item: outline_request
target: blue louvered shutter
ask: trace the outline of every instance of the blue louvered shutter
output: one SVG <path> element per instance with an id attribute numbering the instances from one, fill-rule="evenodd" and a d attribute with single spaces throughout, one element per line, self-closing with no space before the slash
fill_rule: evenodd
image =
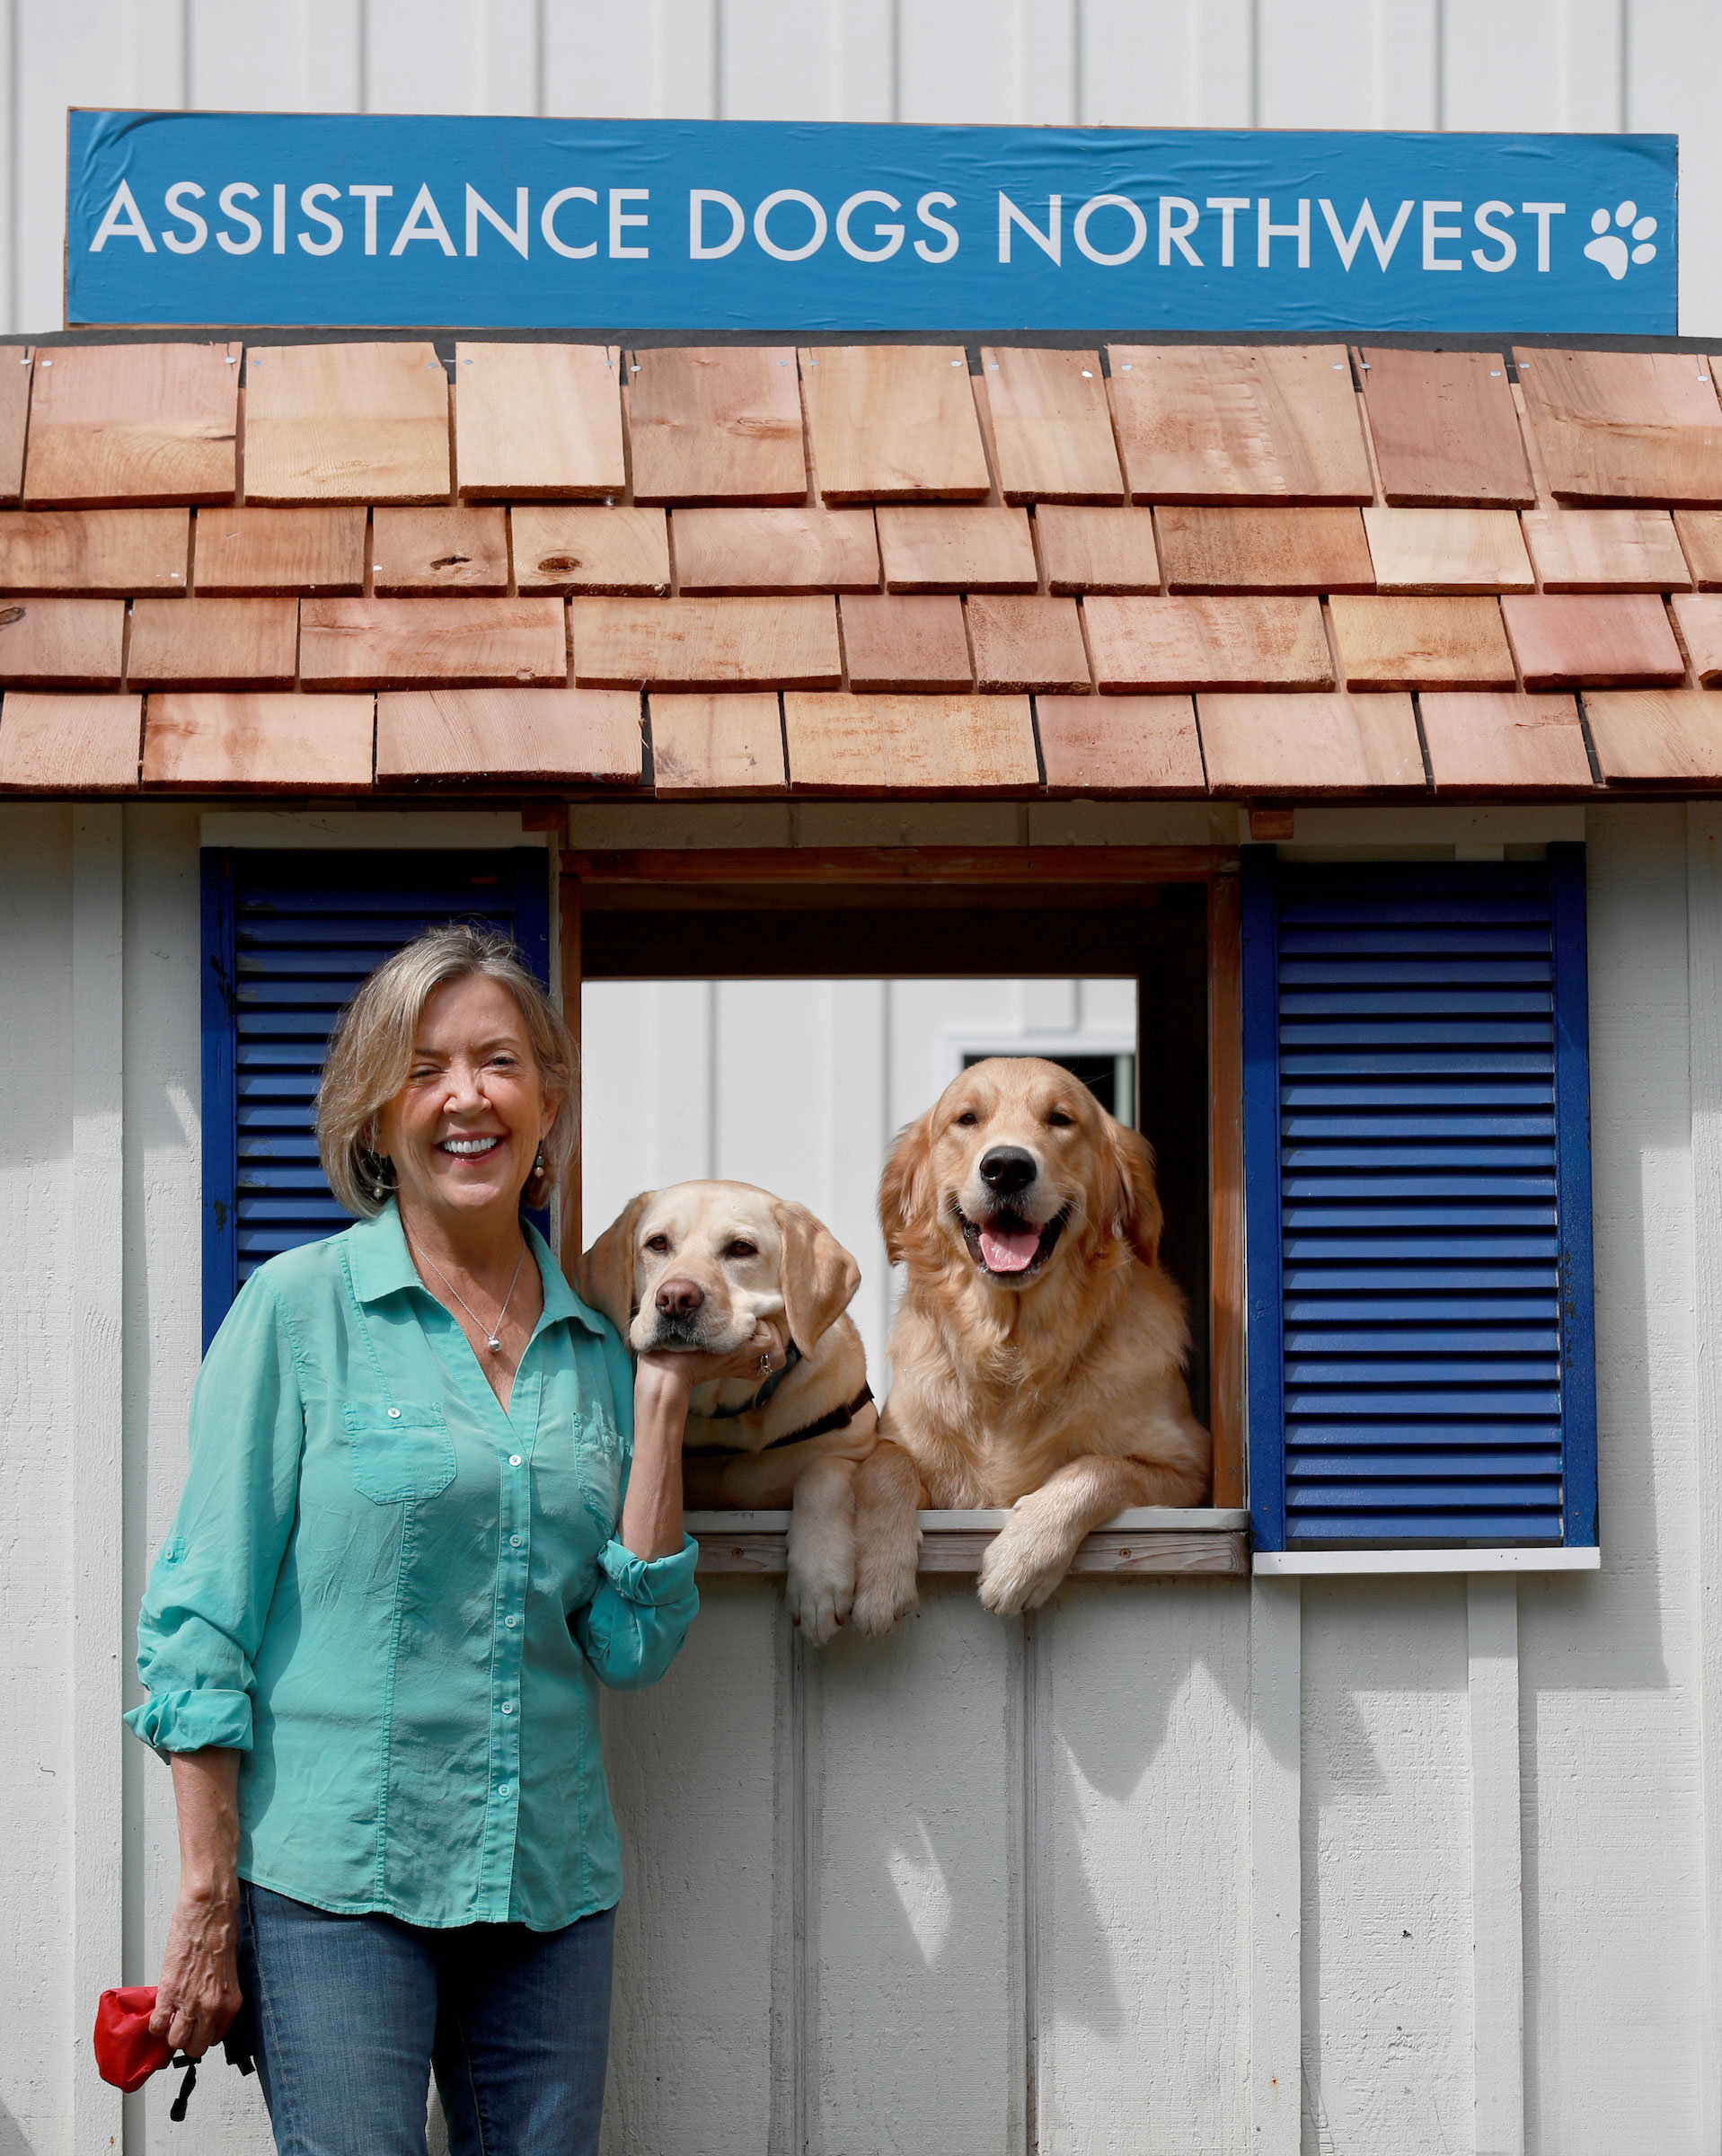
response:
<path id="1" fill-rule="evenodd" d="M 548 979 L 548 887 L 545 853 L 523 847 L 500 853 L 290 852 L 206 849 L 203 854 L 204 1331 L 207 1347 L 245 1278 L 270 1256 L 349 1226 L 321 1173 L 313 1132 L 314 1099 L 328 1036 L 342 1006 L 376 964 L 429 925 L 459 919 L 509 933 L 539 978 Z"/>
<path id="2" fill-rule="evenodd" d="M 1267 1550 L 1594 1544 L 1597 1540 L 1583 847 L 1550 846 L 1546 863 L 1311 865 L 1277 863 L 1270 848 L 1247 849 L 1244 864 L 1245 1118 L 1251 1507 L 1257 1546 Z"/>

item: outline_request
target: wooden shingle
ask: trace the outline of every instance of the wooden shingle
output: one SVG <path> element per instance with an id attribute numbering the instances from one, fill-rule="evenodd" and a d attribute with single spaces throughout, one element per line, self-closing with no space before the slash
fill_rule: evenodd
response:
<path id="1" fill-rule="evenodd" d="M 244 485 L 248 502 L 419 502 L 446 500 L 450 488 L 447 378 L 431 344 L 416 342 L 330 343 L 248 349 L 246 364 Z"/>
<path id="2" fill-rule="evenodd" d="M 563 605 L 554 598 L 309 598 L 301 602 L 300 676 L 305 689 L 339 690 L 409 686 L 503 686 L 562 683 L 568 675 Z"/>
<path id="3" fill-rule="evenodd" d="M 110 694 L 46 694 L 13 690 L 7 693 L 0 708 L 0 791 L 24 790 L 68 794 L 131 791 L 138 787 L 142 696 Z"/>
<path id="4" fill-rule="evenodd" d="M 72 506 L 185 504 L 232 499 L 236 486 L 236 425 L 240 346 L 127 343 L 39 351 L 34 366 L 24 488 L 26 503 Z"/>
<path id="5" fill-rule="evenodd" d="M 799 353 L 813 457 L 821 497 L 827 502 L 892 501 L 921 499 L 979 499 L 989 494 L 990 482 L 965 354 L 960 348 L 895 345 L 822 348 Z"/>
<path id="6" fill-rule="evenodd" d="M 224 508 L 199 510 L 196 526 L 193 579 L 197 592 L 212 596 L 357 596 L 364 588 L 366 514 L 363 506 Z"/>
<path id="7" fill-rule="evenodd" d="M 10 595 L 80 593 L 88 596 L 182 596 L 186 588 L 190 519 L 188 509 L 152 509 L 0 511 L 0 591 Z"/>
<path id="8" fill-rule="evenodd" d="M 462 499 L 594 498 L 622 494 L 625 486 L 618 354 L 614 348 L 574 344 L 457 343 L 454 386 L 456 482 Z"/>
<path id="9" fill-rule="evenodd" d="M 1653 596 L 1597 596 L 1526 595 L 1504 597 L 1501 608 L 1524 688 L 1533 691 L 1585 686 L 1619 687 L 1676 685 L 1685 681 L 1685 668 L 1661 598 Z"/>
<path id="10" fill-rule="evenodd" d="M 840 602 L 844 652 L 851 688 L 868 691 L 932 692 L 969 689 L 974 683 L 961 600 L 955 596 L 912 596 L 859 595 L 843 596 Z"/>
<path id="11" fill-rule="evenodd" d="M 1336 596 L 1329 610 L 1347 686 L 1354 690 L 1510 688 L 1515 685 L 1513 660 L 1502 624 L 1499 601 L 1481 596 Z"/>
<path id="12" fill-rule="evenodd" d="M 799 596 L 790 597 L 665 600 L 578 597 L 571 601 L 574 675 L 582 685 L 637 688 L 659 685 L 683 689 L 716 691 L 792 685 L 818 687 L 836 685 L 842 679 L 835 601 L 828 596 Z"/>
<path id="13" fill-rule="evenodd" d="M 1585 711 L 1601 773 L 1605 782 L 1713 786 L 1722 782 L 1722 697 L 1704 690 L 1673 689 L 1660 691 L 1615 691 L 1587 694 L 1585 698 Z M 0 739 L 4 738 L 4 719 L 0 719 Z"/>
<path id="14" fill-rule="evenodd" d="M 25 443 L 31 399 L 31 356 L 28 348 L 8 347 L 0 349 L 0 499 L 15 502 L 22 492 Z"/>
<path id="15" fill-rule="evenodd" d="M 48 597 L 0 602 L 0 684 L 22 686 L 118 689 L 120 685 L 126 609 L 121 600 Z"/>
<path id="16" fill-rule="evenodd" d="M 790 782 L 797 792 L 849 793 L 1026 794 L 1038 791 L 1039 778 L 1029 705 L 1027 697 L 885 694 L 874 695 L 789 694 L 783 699 Z"/>
<path id="17" fill-rule="evenodd" d="M 1700 590 L 1722 589 L 1722 510 L 1675 509 L 1673 519 L 1693 580 Z"/>
<path id="18" fill-rule="evenodd" d="M 1523 533 L 1544 592 L 1616 591 L 1664 592 L 1689 588 L 1691 580 L 1669 511 L 1660 509 L 1561 510 L 1527 512 L 1523 518 Z"/>
<path id="19" fill-rule="evenodd" d="M 1722 502 L 1722 413 L 1708 367 L 1700 357 L 1690 354 L 1542 349 L 1514 352 L 1527 412 L 1556 500 L 1600 506 L 1651 503 L 1700 506 Z"/>
<path id="20" fill-rule="evenodd" d="M 502 508 L 441 507 L 376 508 L 372 520 L 372 589 L 380 596 L 434 596 L 443 593 L 501 595 L 507 592 L 508 577 L 507 512 Z"/>
<path id="21" fill-rule="evenodd" d="M 735 346 L 716 348 L 669 347 L 638 350 L 628 380 L 628 422 L 634 499 L 641 504 L 790 504 L 806 501 L 808 483 L 799 391 L 793 348 Z"/>
<path id="22" fill-rule="evenodd" d="M 699 508 L 676 509 L 672 516 L 677 587 L 682 594 L 715 596 L 764 591 L 870 591 L 879 589 L 880 569 L 873 512 L 870 509 L 826 509 L 803 506 L 786 508 Z"/>
<path id="23" fill-rule="evenodd" d="M 649 699 L 655 788 L 661 794 L 678 796 L 782 793 L 787 787 L 779 699 L 772 693 L 724 694 L 652 694 Z"/>
<path id="24" fill-rule="evenodd" d="M 1573 697 L 1555 694 L 1446 694 L 1424 695 L 1420 706 L 1432 775 L 1437 793 L 1484 795 L 1592 791 L 1594 781 Z"/>
<path id="25" fill-rule="evenodd" d="M 1146 508 L 1069 508 L 1048 505 L 1036 510 L 1035 526 L 1048 588 L 1053 593 L 1157 594 L 1161 583 L 1152 513 Z"/>
<path id="26" fill-rule="evenodd" d="M 1076 603 L 1073 598 L 976 595 L 967 600 L 966 613 L 977 685 L 984 691 L 1086 694 L 1091 685 Z"/>
<path id="27" fill-rule="evenodd" d="M 134 604 L 127 665 L 128 686 L 135 688 L 291 688 L 296 678 L 299 602 L 287 597 L 215 597 L 199 596 L 180 602 L 141 598 Z"/>
<path id="28" fill-rule="evenodd" d="M 982 388 L 990 411 L 1000 488 L 1007 502 L 1123 503 L 1124 491 L 1099 353 L 1046 348 L 982 348 Z"/>
<path id="29" fill-rule="evenodd" d="M 1172 593 L 1240 591 L 1297 594 L 1374 589 L 1375 578 L 1359 511 L 1354 508 L 1272 508 L 1171 505 L 1154 510 L 1159 554 Z"/>
<path id="30" fill-rule="evenodd" d="M 1136 502 L 1369 502 L 1374 495 L 1347 355 L 1344 346 L 1209 346 L 1112 347 L 1110 392 L 1130 493 Z"/>
<path id="31" fill-rule="evenodd" d="M 667 521 L 662 509 L 597 505 L 522 505 L 510 509 L 515 579 L 518 591 L 614 595 L 667 594 L 671 582 Z"/>
<path id="32" fill-rule="evenodd" d="M 1722 595 L 1679 596 L 1673 602 L 1681 636 L 1690 656 L 1694 677 L 1708 688 L 1722 681 Z"/>
<path id="33" fill-rule="evenodd" d="M 1378 590 L 1389 594 L 1466 594 L 1532 589 L 1535 580 L 1517 517 L 1511 510 L 1470 508 L 1413 508 L 1371 507 L 1362 511 Z"/>
<path id="34" fill-rule="evenodd" d="M 995 506 L 951 507 L 931 505 L 882 505 L 876 512 L 880 557 L 887 589 L 893 592 L 1034 591 L 1038 586 L 1038 570 L 1026 512 L 1020 508 Z"/>
<path id="35" fill-rule="evenodd" d="M 308 697 L 294 694 L 152 694 L 145 702 L 143 783 L 214 792 L 257 791 L 294 793 L 368 792 L 371 787 L 375 698 L 367 694 Z"/>
<path id="36" fill-rule="evenodd" d="M 375 771 L 378 786 L 455 779 L 544 782 L 639 783 L 643 756 L 639 696 L 634 691 L 513 687 L 384 693 L 377 698 Z"/>
<path id="37" fill-rule="evenodd" d="M 1379 790 L 1422 791 L 1426 783 L 1409 694 L 1349 694 L 1311 696 L 1279 694 L 1205 694 L 1197 697 L 1197 718 L 1210 787 L 1215 793 L 1239 796 L 1303 797 Z"/>
<path id="38" fill-rule="evenodd" d="M 1288 597 L 1141 598 L 1099 596 L 1083 602 L 1095 679 L 1101 691 L 1288 688 L 1312 689 L 1332 686 L 1332 667 L 1317 600 Z"/>
<path id="39" fill-rule="evenodd" d="M 1206 789 L 1192 697 L 1187 694 L 1132 696 L 1040 696 L 1034 708 L 1047 788 L 1052 793 L 1093 795 L 1200 795 Z"/>
<path id="40" fill-rule="evenodd" d="M 1364 401 L 1385 499 L 1391 506 L 1498 508 L 1528 507 L 1534 501 L 1534 491 L 1504 357 L 1500 353 L 1412 350 L 1370 347 L 1359 353 Z"/>

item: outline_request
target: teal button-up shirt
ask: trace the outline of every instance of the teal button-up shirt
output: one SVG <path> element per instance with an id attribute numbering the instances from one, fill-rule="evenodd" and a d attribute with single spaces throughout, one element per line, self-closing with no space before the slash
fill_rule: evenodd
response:
<path id="1" fill-rule="evenodd" d="M 455 1321 L 419 1283 L 393 1203 L 374 1221 L 271 1260 L 246 1285 L 209 1349 L 193 1397 L 190 1472 L 172 1532 L 152 1570 L 139 1621 L 139 1671 L 150 1698 L 126 1719 L 162 1754 L 218 1745 L 240 1750 L 241 1877 L 336 1913 L 384 1912 L 420 1926 L 510 1921 L 548 1931 L 616 1903 L 621 1858 L 600 1754 L 596 1687 L 649 1685 L 670 1665 L 696 1612 L 695 1546 L 647 1563 L 614 1539 L 631 1457 L 633 1377 L 614 1328 L 576 1299 L 543 1241 L 528 1229 L 545 1300 L 504 1411 Z"/>

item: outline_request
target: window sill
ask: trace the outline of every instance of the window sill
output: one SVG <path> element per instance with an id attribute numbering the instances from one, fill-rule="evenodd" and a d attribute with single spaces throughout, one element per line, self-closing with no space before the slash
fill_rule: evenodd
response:
<path id="1" fill-rule="evenodd" d="M 1508 1547 L 1255 1551 L 1251 1563 L 1256 1577 L 1372 1576 L 1578 1571 L 1600 1569 L 1600 1549 L 1594 1547 Z"/>
<path id="2" fill-rule="evenodd" d="M 1249 1572 L 1247 1512 L 1241 1509 L 1150 1507 L 1127 1510 L 1086 1538 L 1070 1568 L 1074 1576 L 1226 1575 L 1243 1577 Z M 782 1577 L 786 1568 L 788 1511 L 689 1512 L 686 1529 L 700 1545 L 699 1573 Z M 919 1572 L 976 1575 L 986 1549 L 1011 1515 L 1007 1510 L 923 1511 L 918 1515 L 922 1534 Z"/>

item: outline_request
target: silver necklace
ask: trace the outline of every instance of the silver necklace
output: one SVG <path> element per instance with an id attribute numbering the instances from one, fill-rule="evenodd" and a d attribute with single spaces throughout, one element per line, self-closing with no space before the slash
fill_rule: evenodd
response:
<path id="1" fill-rule="evenodd" d="M 523 1237 L 522 1250 L 509 1288 L 493 1325 L 486 1325 L 439 1268 L 425 1253 L 423 1260 L 485 1335 L 488 1348 L 492 1354 L 500 1354 L 502 1348 L 501 1328 L 524 1263 L 526 1247 Z M 413 1250 L 415 1259 L 420 1255 Z"/>

